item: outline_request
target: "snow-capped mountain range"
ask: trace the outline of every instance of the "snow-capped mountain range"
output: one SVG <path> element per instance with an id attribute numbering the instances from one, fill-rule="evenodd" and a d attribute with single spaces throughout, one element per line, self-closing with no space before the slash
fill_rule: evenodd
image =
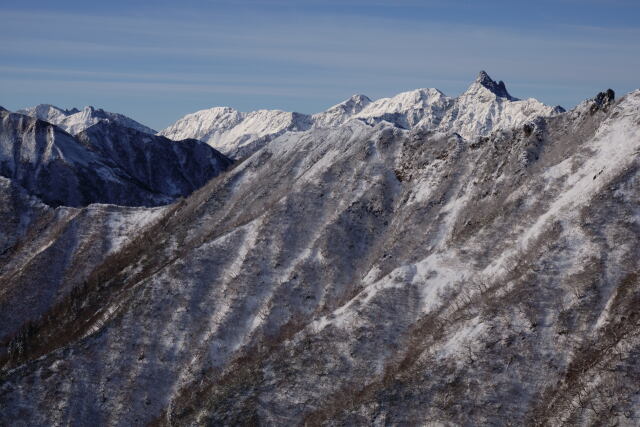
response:
<path id="1" fill-rule="evenodd" d="M 510 95 L 504 83 L 492 80 L 486 72 L 481 71 L 475 80 L 464 93 L 455 98 L 449 97 L 436 89 L 419 89 L 401 93 L 393 97 L 373 101 L 364 95 L 355 95 L 323 112 L 311 115 L 277 110 L 260 110 L 249 112 L 241 112 L 229 107 L 215 107 L 189 114 L 157 134 L 175 140 L 196 139 L 204 142 L 231 158 L 239 159 L 249 156 L 277 137 L 288 132 L 303 132 L 313 128 L 335 128 L 351 120 L 359 120 L 372 125 L 383 120 L 403 129 L 419 129 L 444 132 L 456 132 L 468 141 L 495 131 L 520 125 L 538 116 L 546 116 L 564 111 L 560 106 L 549 107 L 534 99 L 520 100 Z M 120 114 L 108 112 L 90 106 L 80 110 L 76 108 L 65 110 L 46 103 L 16 112 L 50 122 L 74 135 L 101 121 L 108 121 L 146 133 L 155 134 L 154 130 Z"/>
<path id="2" fill-rule="evenodd" d="M 466 91 L 457 98 L 450 98 L 437 89 L 418 89 L 374 101 L 363 95 L 355 95 L 321 113 L 310 115 L 272 110 L 263 110 L 247 113 L 240 112 L 228 107 L 216 107 L 187 115 L 159 133 L 171 139 L 195 138 L 205 142 L 230 157 L 241 158 L 251 154 L 285 132 L 298 132 L 316 128 L 330 128 L 339 126 L 350 120 L 360 120 L 370 124 L 386 121 L 404 129 L 421 129 L 445 132 L 456 132 L 466 139 L 471 140 L 480 136 L 485 136 L 494 131 L 520 125 L 538 116 L 546 116 L 564 111 L 561 107 L 549 107 L 534 99 L 520 100 L 511 96 L 503 83 L 492 80 L 486 72 L 482 71 Z"/>
<path id="3" fill-rule="evenodd" d="M 465 93 L 453 99 L 434 89 L 422 89 L 375 101 L 359 95 L 314 116 L 268 111 L 242 113 L 226 108 L 211 109 L 186 120 L 204 141 L 208 135 L 237 156 L 233 166 L 204 175 L 210 155 L 231 162 L 201 140 L 182 143 L 103 120 L 73 136 L 50 122 L 2 110 L 0 117 L 0 348 L 0 425 L 528 425 L 637 425 L 640 418 L 640 255 L 640 89 L 618 98 L 609 89 L 567 111 L 513 98 L 504 85 L 482 73 Z M 151 207 L 93 203 L 42 202 L 59 195 L 87 193 L 98 197 L 130 185 L 131 197 L 145 199 L 151 186 L 173 203 Z M 197 190 L 178 197 L 181 183 Z M 90 180 L 114 176 L 97 186 Z"/>

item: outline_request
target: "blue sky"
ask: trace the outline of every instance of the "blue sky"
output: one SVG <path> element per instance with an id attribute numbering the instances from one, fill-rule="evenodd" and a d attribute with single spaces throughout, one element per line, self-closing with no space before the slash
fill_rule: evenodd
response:
<path id="1" fill-rule="evenodd" d="M 375 99 L 420 87 L 437 87 L 452 97 L 463 91 L 483 68 L 496 80 L 504 80 L 514 97 L 535 97 L 546 103 L 570 107 L 610 86 L 620 95 L 640 86 L 640 1 L 634 0 L 443 1 L 315 0 L 152 1 L 142 2 L 116 0 L 105 2 L 35 0 L 0 4 L 0 105 L 11 110 L 44 102 L 66 107 L 93 105 L 128 115 L 159 130 L 189 112 L 224 104 L 244 111 L 262 108 L 276 108 L 310 113 L 321 111 L 357 92 Z"/>

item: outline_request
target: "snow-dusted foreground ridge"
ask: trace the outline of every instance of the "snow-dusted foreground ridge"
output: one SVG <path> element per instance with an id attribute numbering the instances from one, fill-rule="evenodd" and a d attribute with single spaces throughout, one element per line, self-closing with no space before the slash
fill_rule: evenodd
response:
<path id="1" fill-rule="evenodd" d="M 340 126 L 350 120 L 358 120 L 371 124 L 385 121 L 405 129 L 418 129 L 457 133 L 468 140 L 487 135 L 494 131 L 519 126 L 538 116 L 546 116 L 565 111 L 560 107 L 549 107 L 534 99 L 520 100 L 511 96 L 502 82 L 494 82 L 483 70 L 466 91 L 457 98 L 449 98 L 437 89 L 419 89 L 399 94 L 391 98 L 384 98 L 373 102 L 365 95 L 355 95 L 323 112 L 311 116 L 274 110 L 261 110 L 248 113 L 243 113 L 228 107 L 217 107 L 189 114 L 159 133 L 171 139 L 193 138 L 203 141 L 232 158 L 243 158 L 258 150 L 275 138 L 287 132 L 299 132 L 314 128 L 332 128 Z"/>
<path id="2" fill-rule="evenodd" d="M 305 131 L 285 132 L 181 201 L 165 207 L 149 209 L 96 205 L 80 208 L 49 208 L 10 179 L 0 179 L 0 420 L 0 424 L 53 425 L 66 424 L 147 425 L 637 425 L 640 418 L 640 90 L 615 100 L 612 92 L 603 93 L 568 112 L 533 116 L 511 128 L 496 125 L 514 101 L 501 83 L 486 84 L 501 95 L 491 111 L 478 108 L 473 117 L 490 120 L 464 119 L 465 96 L 452 101 L 430 90 L 414 96 L 435 101 L 407 111 L 404 99 L 371 102 L 359 97 L 330 113 L 333 118 L 395 108 L 396 122 L 375 117 L 348 119 L 338 126 L 311 126 Z M 443 126 L 458 104 L 456 131 Z M 494 132 L 471 138 L 465 129 L 470 133 L 494 125 Z M 485 95 L 480 81 L 468 96 Z M 415 126 L 428 118 L 430 126 Z"/>

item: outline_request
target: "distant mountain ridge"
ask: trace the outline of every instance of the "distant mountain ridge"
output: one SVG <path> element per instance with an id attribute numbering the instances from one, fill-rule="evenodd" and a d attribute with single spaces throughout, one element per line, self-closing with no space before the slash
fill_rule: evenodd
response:
<path id="1" fill-rule="evenodd" d="M 372 125 L 383 120 L 403 129 L 418 129 L 457 133 L 468 140 L 487 135 L 494 131 L 520 125 L 538 116 L 548 116 L 564 111 L 561 107 L 549 107 L 534 99 L 521 100 L 510 95 L 504 83 L 494 81 L 485 71 L 481 71 L 475 80 L 463 94 L 456 98 L 449 97 L 437 89 L 428 88 L 404 92 L 392 97 L 373 101 L 364 95 L 355 95 L 323 112 L 311 115 L 273 110 L 262 110 L 246 113 L 227 107 L 216 107 L 187 115 L 159 133 L 171 139 L 195 138 L 206 142 L 230 157 L 241 158 L 251 154 L 285 132 L 300 132 L 315 128 L 330 128 L 340 126 L 350 120 L 360 120 Z"/>
<path id="2" fill-rule="evenodd" d="M 56 125 L 73 135 L 79 133 L 101 121 L 109 121 L 124 127 L 131 128 L 143 133 L 152 134 L 156 134 L 156 131 L 122 114 L 109 112 L 102 109 L 91 106 L 84 107 L 82 110 L 76 108 L 68 109 L 64 109 L 48 104 L 41 104 L 36 106 L 23 109 L 16 111 L 17 113 L 27 115 Z"/>
<path id="3" fill-rule="evenodd" d="M 313 123 L 311 117 L 303 114 L 276 110 L 259 110 L 246 113 L 238 111 L 229 107 L 215 107 L 207 110 L 203 110 L 187 115 L 171 126 L 158 133 L 170 139 L 183 139 L 184 135 L 203 141 L 232 158 L 240 158 L 245 157 L 260 149 L 270 141 L 288 131 L 304 131 L 310 129 Z"/>

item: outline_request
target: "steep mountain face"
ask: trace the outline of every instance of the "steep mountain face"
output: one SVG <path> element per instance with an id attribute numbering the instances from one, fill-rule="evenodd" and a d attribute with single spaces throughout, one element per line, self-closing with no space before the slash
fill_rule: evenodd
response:
<path id="1" fill-rule="evenodd" d="M 184 196 L 203 186 L 206 182 L 226 169 L 231 165 L 231 161 L 203 142 L 194 140 L 171 141 L 164 137 L 147 134 L 109 122 L 100 122 L 77 135 L 77 139 L 90 150 L 113 162 L 143 187 L 168 196 L 173 199 Z"/>
<path id="2" fill-rule="evenodd" d="M 75 108 L 68 110 L 64 110 L 49 104 L 41 104 L 36 106 L 17 111 L 17 113 L 30 116 L 56 125 L 73 135 L 81 132 L 99 122 L 106 121 L 141 132 L 155 135 L 156 131 L 139 123 L 132 119 L 121 114 L 109 112 L 89 106 L 81 110 Z"/>
<path id="3" fill-rule="evenodd" d="M 81 286 L 93 269 L 110 255 L 122 249 L 137 233 L 139 229 L 160 216 L 166 208 L 132 208 L 119 206 L 94 204 L 82 209 L 66 207 L 51 208 L 7 178 L 0 177 L 0 305 L 0 322 L 3 326 L 0 332 L 0 342 L 31 321 L 35 321 L 41 318 L 74 290 Z"/>
<path id="4" fill-rule="evenodd" d="M 1 214 L 23 226 L 5 252 L 0 282 L 0 313 L 25 297 L 12 279 L 17 275 L 42 284 L 36 291 L 56 296 L 51 306 L 38 307 L 11 323 L 1 323 L 0 420 L 7 424 L 19 419 L 30 425 L 76 423 L 190 425 L 212 424 L 326 425 L 399 424 L 512 425 L 634 425 L 639 416 L 640 268 L 640 90 L 616 101 L 606 92 L 568 112 L 541 117 L 470 140 L 455 132 L 400 128 L 387 121 L 349 120 L 339 127 L 285 133 L 180 202 L 156 211 L 112 207 L 110 225 L 149 211 L 139 226 L 100 227 L 100 221 L 73 224 L 65 215 L 106 215 L 89 209 L 56 209 L 57 221 L 38 221 L 51 210 L 22 195 L 2 196 L 13 202 Z M 61 265 L 60 280 L 49 287 L 38 265 Z M 92 252 L 48 250 L 52 245 L 70 246 L 62 239 L 95 248 Z M 489 103 L 518 102 L 492 94 Z M 115 248 L 102 258 L 95 255 L 104 247 Z"/>
<path id="5" fill-rule="evenodd" d="M 218 107 L 188 115 L 160 133 L 172 139 L 193 138 L 201 140 L 233 158 L 241 158 L 253 153 L 284 132 L 294 132 L 307 131 L 310 127 L 319 128 L 336 127 L 354 118 L 373 125 L 384 120 L 404 129 L 438 130 L 444 132 L 456 132 L 468 140 L 487 135 L 496 130 L 519 126 L 538 116 L 546 116 L 564 111 L 561 107 L 548 107 L 534 99 L 519 100 L 508 93 L 504 83 L 493 81 L 486 72 L 482 71 L 472 85 L 459 98 L 450 98 L 437 89 L 420 89 L 402 93 L 391 98 L 384 98 L 373 102 L 364 95 L 356 95 L 324 112 L 309 116 L 278 111 L 261 111 L 249 113 L 242 113 L 227 107 Z"/>
<path id="6" fill-rule="evenodd" d="M 197 141 L 173 142 L 161 137 L 146 134 L 110 123 L 99 123 L 82 134 L 77 139 L 50 123 L 23 115 L 2 111 L 0 115 L 0 175 L 10 179 L 52 206 L 83 206 L 93 203 L 111 203 L 133 206 L 151 206 L 170 203 L 177 197 L 187 195 L 226 168 L 231 161 L 210 147 Z"/>

